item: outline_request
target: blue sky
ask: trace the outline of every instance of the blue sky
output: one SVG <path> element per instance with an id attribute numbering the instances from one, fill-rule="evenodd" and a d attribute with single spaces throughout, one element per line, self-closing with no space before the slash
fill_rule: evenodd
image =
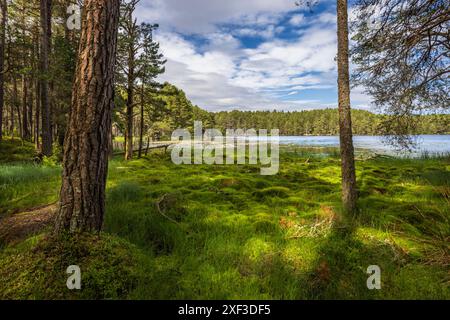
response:
<path id="1" fill-rule="evenodd" d="M 160 43 L 162 51 L 168 60 L 166 73 L 159 80 L 168 81 L 183 89 L 194 103 L 210 111 L 233 110 L 303 110 L 332 107 L 337 107 L 337 97 L 336 86 L 337 78 L 335 57 L 337 48 L 336 29 L 335 1 L 323 0 L 312 10 L 295 7 L 295 0 L 141 0 L 137 13 L 138 20 L 160 24 L 160 28 L 155 36 Z M 352 107 L 370 109 L 370 101 L 361 88 L 356 88 L 352 93 Z"/>

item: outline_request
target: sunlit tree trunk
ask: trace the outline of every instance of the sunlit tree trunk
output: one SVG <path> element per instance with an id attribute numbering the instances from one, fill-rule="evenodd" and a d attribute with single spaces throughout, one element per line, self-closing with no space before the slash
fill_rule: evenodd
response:
<path id="1" fill-rule="evenodd" d="M 357 195 L 355 167 L 352 127 L 350 96 L 349 65 L 348 13 L 348 9 L 347 0 L 337 0 L 338 56 L 337 60 L 338 64 L 338 84 L 340 128 L 340 141 L 342 168 L 342 197 L 344 209 L 348 212 L 354 212 L 356 208 Z"/>
<path id="2" fill-rule="evenodd" d="M 58 211 L 55 228 L 55 233 L 97 232 L 101 230 L 105 209 L 105 193 L 108 163 L 108 155 L 114 97 L 114 68 L 115 64 L 120 0 L 86 0 L 84 5 L 82 28 L 75 79 L 73 88 L 71 114 L 65 140 L 63 177 Z"/>

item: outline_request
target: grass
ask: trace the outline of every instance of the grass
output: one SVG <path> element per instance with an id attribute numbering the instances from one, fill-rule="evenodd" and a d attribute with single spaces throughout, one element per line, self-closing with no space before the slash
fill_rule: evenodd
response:
<path id="1" fill-rule="evenodd" d="M 0 143 L 0 217 L 44 204 L 54 203 L 57 199 L 58 193 L 58 189 L 60 182 L 60 174 L 61 170 L 59 166 L 44 166 L 38 165 L 35 161 L 35 153 L 33 144 L 16 140 L 7 139 Z"/>
<path id="2" fill-rule="evenodd" d="M 259 176 L 259 168 L 252 166 L 178 166 L 171 163 L 169 155 L 154 153 L 147 158 L 125 162 L 117 158 L 110 163 L 104 235 L 92 245 L 86 239 L 73 249 L 72 240 L 56 244 L 44 237 L 32 238 L 18 245 L 7 247 L 0 252 L 0 298 L 113 298 L 162 299 L 431 299 L 450 299 L 449 283 L 450 187 L 450 161 L 449 157 L 413 159 L 376 158 L 357 162 L 359 189 L 359 211 L 355 218 L 341 214 L 339 160 L 331 150 L 326 157 L 305 150 L 287 149 L 282 151 L 280 173 L 275 176 Z M 59 169 L 20 164 L 0 166 L 0 185 L 9 196 L 0 196 L 0 208 L 10 214 L 27 205 L 45 204 L 55 200 L 59 186 Z M 66 264 L 80 264 L 87 274 L 83 278 L 86 287 L 77 296 L 64 289 L 66 276 L 64 268 Z M 367 268 L 371 265 L 380 265 L 382 272 L 382 290 L 372 290 L 366 288 Z M 56 257 L 65 252 L 69 257 Z M 52 276 L 43 276 L 50 269 Z M 16 269 L 9 277 L 13 265 Z"/>

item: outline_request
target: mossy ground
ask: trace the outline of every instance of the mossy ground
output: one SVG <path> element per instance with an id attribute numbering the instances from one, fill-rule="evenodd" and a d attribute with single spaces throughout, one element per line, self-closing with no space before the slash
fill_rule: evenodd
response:
<path id="1" fill-rule="evenodd" d="M 256 166 L 175 166 L 167 154 L 155 153 L 143 159 L 125 162 L 118 158 L 110 162 L 105 230 L 101 237 L 55 242 L 43 235 L 31 238 L 20 244 L 3 248 L 0 252 L 0 298 L 70 298 L 205 299 L 369 299 L 450 298 L 449 284 L 450 186 L 450 159 L 404 159 L 378 158 L 357 162 L 359 189 L 359 211 L 354 218 L 341 214 L 339 160 L 335 155 L 324 156 L 302 150 L 283 150 L 280 171 L 277 176 L 261 176 Z M 15 163 L 0 166 L 0 215 L 9 215 L 28 207 L 55 202 L 58 196 L 60 168 Z M 83 289 L 76 294 L 65 289 L 65 268 L 72 264 L 80 265 L 83 273 Z M 368 290 L 366 269 L 369 265 L 380 265 L 382 272 L 382 290 Z"/>

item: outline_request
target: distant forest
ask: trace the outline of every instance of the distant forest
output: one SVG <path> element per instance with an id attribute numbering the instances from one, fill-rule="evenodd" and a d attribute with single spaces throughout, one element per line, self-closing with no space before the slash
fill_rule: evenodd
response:
<path id="1" fill-rule="evenodd" d="M 165 83 L 162 88 L 152 99 L 155 107 L 149 110 L 148 132 L 168 139 L 176 128 L 192 128 L 194 120 L 202 121 L 204 128 L 216 128 L 224 132 L 227 129 L 279 129 L 281 135 L 339 135 L 338 109 L 325 109 L 305 111 L 284 112 L 280 111 L 247 111 L 209 112 L 193 104 L 188 98 L 184 91 L 169 83 Z M 381 135 L 389 133 L 389 116 L 377 114 L 363 110 L 352 110 L 353 131 L 355 135 Z M 406 119 L 408 124 L 407 130 L 409 134 L 450 134 L 450 114 L 435 114 L 418 116 Z M 115 124 L 121 124 L 120 117 L 115 117 Z M 137 136 L 139 126 L 135 126 L 135 135 Z"/>
<path id="2" fill-rule="evenodd" d="M 281 135 L 339 135 L 338 109 L 325 109 L 323 110 L 318 110 L 295 112 L 262 111 L 250 112 L 235 111 L 229 112 L 220 112 L 214 114 L 214 121 L 216 126 L 221 129 L 234 128 L 240 128 L 244 129 L 253 128 L 279 129 Z M 360 110 L 352 110 L 353 131 L 355 135 L 377 135 L 387 133 L 383 125 L 388 118 L 387 116 L 375 114 L 368 111 Z M 446 134 L 450 133 L 450 115 L 446 114 L 432 115 L 416 116 L 413 120 L 412 133 L 417 134 Z"/>

